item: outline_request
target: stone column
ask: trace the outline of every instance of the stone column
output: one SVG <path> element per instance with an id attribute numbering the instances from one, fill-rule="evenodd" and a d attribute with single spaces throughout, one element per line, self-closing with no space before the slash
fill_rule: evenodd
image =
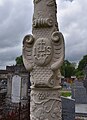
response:
<path id="1" fill-rule="evenodd" d="M 32 34 L 34 35 L 30 35 L 30 34 L 25 36 L 23 42 L 23 58 L 24 64 L 26 68 L 30 73 L 31 77 L 31 93 L 30 112 L 30 119 L 33 120 L 62 120 L 61 113 L 61 108 L 60 89 L 61 89 L 60 84 L 61 76 L 60 72 L 60 68 L 63 62 L 64 58 L 64 40 L 63 36 L 61 32 L 59 32 L 56 14 L 57 13 L 57 9 L 56 0 L 34 0 L 34 12 L 33 19 Z"/>

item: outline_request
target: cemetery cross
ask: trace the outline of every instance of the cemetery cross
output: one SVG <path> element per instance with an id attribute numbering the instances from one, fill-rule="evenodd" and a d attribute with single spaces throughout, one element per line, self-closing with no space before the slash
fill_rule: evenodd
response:
<path id="1" fill-rule="evenodd" d="M 60 88 L 61 90 L 60 81 L 61 79 L 60 68 L 63 62 L 64 58 L 64 39 L 62 33 L 60 32 L 59 31 L 56 14 L 57 13 L 57 9 L 56 0 L 34 0 L 34 13 L 33 17 L 32 34 L 34 35 L 30 35 L 30 34 L 25 36 L 23 42 L 23 61 L 26 68 L 30 73 L 31 77 L 30 79 L 31 83 L 31 90 L 30 97 L 31 95 L 30 110 L 30 120 L 62 120 L 61 113 L 62 109 L 61 107 Z"/>

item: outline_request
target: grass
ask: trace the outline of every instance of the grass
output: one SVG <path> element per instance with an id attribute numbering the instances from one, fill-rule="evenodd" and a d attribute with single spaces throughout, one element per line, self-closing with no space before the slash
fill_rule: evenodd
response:
<path id="1" fill-rule="evenodd" d="M 61 96 L 68 97 L 72 96 L 71 95 L 71 92 L 69 91 L 61 91 Z"/>

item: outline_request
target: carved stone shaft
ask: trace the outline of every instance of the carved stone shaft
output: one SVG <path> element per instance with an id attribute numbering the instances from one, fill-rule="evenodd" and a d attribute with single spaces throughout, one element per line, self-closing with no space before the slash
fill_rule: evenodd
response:
<path id="1" fill-rule="evenodd" d="M 61 105 L 60 92 L 59 94 L 58 89 L 53 89 L 47 88 L 43 89 L 45 88 L 40 89 L 42 88 L 34 88 L 33 90 L 32 88 L 31 95 L 31 103 L 32 103 L 30 108 L 31 116 L 31 120 L 61 120 L 61 109 L 62 111 L 61 107 Z"/>
<path id="2" fill-rule="evenodd" d="M 27 70 L 30 72 L 31 76 L 31 109 L 31 120 L 61 120 L 61 104 L 60 95 L 59 91 L 61 87 L 60 86 L 60 79 L 61 75 L 60 72 L 60 68 L 62 64 L 64 57 L 64 40 L 63 36 L 61 32 L 59 32 L 56 14 L 57 10 L 56 0 L 34 0 L 34 11 L 33 20 L 32 31 L 33 35 L 27 35 L 24 37 L 23 44 L 23 58 L 24 64 Z"/>

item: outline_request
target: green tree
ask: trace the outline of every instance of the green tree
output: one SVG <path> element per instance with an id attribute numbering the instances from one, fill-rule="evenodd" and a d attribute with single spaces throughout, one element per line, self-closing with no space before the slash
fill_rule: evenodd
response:
<path id="1" fill-rule="evenodd" d="M 22 55 L 18 57 L 14 60 L 16 61 L 16 65 L 23 65 L 23 60 Z"/>
<path id="2" fill-rule="evenodd" d="M 76 70 L 76 75 L 75 73 L 76 77 L 81 78 L 79 77 L 84 77 L 84 70 L 87 64 L 87 55 L 83 56 L 83 58 L 79 61 L 78 68 Z"/>
<path id="3" fill-rule="evenodd" d="M 75 75 L 75 68 L 72 63 L 67 60 L 65 60 L 61 68 L 61 73 L 64 77 L 65 75 L 65 78 L 69 78 L 74 75 Z"/>
<path id="4" fill-rule="evenodd" d="M 75 71 L 75 75 L 77 78 L 84 77 L 84 72 L 80 70 L 78 70 L 78 67 Z"/>
<path id="5" fill-rule="evenodd" d="M 87 55 L 83 56 L 83 57 L 80 61 L 78 66 L 78 70 L 81 71 L 83 71 L 84 70 L 86 65 L 87 65 Z"/>

